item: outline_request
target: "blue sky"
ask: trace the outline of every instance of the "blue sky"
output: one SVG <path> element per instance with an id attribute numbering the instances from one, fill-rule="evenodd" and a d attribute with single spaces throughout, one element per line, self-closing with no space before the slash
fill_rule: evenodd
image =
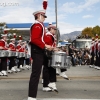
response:
<path id="1" fill-rule="evenodd" d="M 86 27 L 93 27 L 97 25 L 100 25 L 100 0 L 57 0 L 58 10 L 58 26 L 60 30 L 61 34 L 69 33 L 75 31 L 80 31 L 84 29 Z M 42 7 L 42 4 L 43 0 L 2 0 L 2 1 L 0 0 L 0 22 L 13 23 L 34 23 L 34 18 L 32 14 L 35 11 L 44 9 Z M 55 22 L 55 0 L 48 0 L 48 5 L 46 13 L 48 17 L 45 21 L 46 22 Z"/>

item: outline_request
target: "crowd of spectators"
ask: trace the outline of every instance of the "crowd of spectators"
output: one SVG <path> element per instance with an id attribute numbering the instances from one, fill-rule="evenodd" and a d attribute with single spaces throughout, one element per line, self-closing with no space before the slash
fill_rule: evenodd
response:
<path id="1" fill-rule="evenodd" d="M 83 49 L 84 48 L 80 49 L 77 49 L 71 45 L 70 44 L 68 48 L 69 48 L 68 52 L 69 50 L 69 56 L 71 56 L 72 57 L 71 62 L 72 62 L 72 66 L 74 66 L 79 65 L 77 66 L 86 65 L 90 65 L 91 59 L 90 50 L 87 48 L 89 47 L 87 47 Z"/>

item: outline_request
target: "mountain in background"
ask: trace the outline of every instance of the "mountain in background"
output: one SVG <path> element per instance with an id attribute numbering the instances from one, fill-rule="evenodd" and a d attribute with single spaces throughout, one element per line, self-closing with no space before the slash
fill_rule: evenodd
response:
<path id="1" fill-rule="evenodd" d="M 74 40 L 77 36 L 81 35 L 81 31 L 75 31 L 73 32 L 60 35 L 60 40 L 70 40 L 68 39 Z"/>

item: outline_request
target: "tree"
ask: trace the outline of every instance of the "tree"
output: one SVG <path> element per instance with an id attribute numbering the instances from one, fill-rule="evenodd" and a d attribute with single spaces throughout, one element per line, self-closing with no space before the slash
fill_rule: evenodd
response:
<path id="1" fill-rule="evenodd" d="M 92 27 L 85 27 L 87 28 L 83 29 L 81 35 L 85 36 L 89 35 L 87 36 L 93 37 L 94 36 L 92 32 Z"/>
<path id="2" fill-rule="evenodd" d="M 94 27 L 93 26 L 92 33 L 95 37 L 97 33 L 100 39 L 100 27 L 98 25 Z"/>
<path id="3" fill-rule="evenodd" d="M 7 24 L 5 22 L 1 22 L 0 25 L 0 37 L 2 33 L 3 35 L 4 30 L 4 26 Z"/>

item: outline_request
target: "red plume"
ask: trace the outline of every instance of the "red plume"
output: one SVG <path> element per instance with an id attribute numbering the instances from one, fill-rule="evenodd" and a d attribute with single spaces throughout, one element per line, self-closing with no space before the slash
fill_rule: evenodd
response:
<path id="1" fill-rule="evenodd" d="M 19 39 L 22 40 L 22 36 L 19 36 Z"/>
<path id="2" fill-rule="evenodd" d="M 6 30 L 4 30 L 4 34 L 7 34 L 9 32 Z"/>
<path id="3" fill-rule="evenodd" d="M 96 39 L 98 39 L 98 34 L 96 34 Z"/>
<path id="4" fill-rule="evenodd" d="M 95 40 L 93 36 L 92 39 L 93 42 Z"/>
<path id="5" fill-rule="evenodd" d="M 16 33 L 13 33 L 14 38 L 16 38 Z"/>
<path id="6" fill-rule="evenodd" d="M 47 8 L 47 0 L 43 0 L 43 9 L 46 10 Z"/>

